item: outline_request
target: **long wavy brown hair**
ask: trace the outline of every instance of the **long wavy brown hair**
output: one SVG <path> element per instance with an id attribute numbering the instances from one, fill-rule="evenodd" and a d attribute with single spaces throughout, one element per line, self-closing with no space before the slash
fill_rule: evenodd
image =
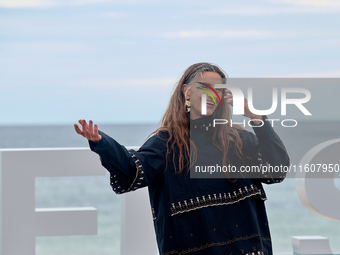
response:
<path id="1" fill-rule="evenodd" d="M 173 94 L 172 95 L 169 104 L 161 121 L 160 126 L 154 133 L 155 134 L 161 131 L 168 133 L 169 137 L 166 144 L 167 150 L 167 156 L 169 151 L 175 152 L 177 148 L 178 153 L 173 153 L 173 158 L 172 158 L 176 173 L 182 173 L 185 168 L 188 167 L 188 172 L 190 169 L 187 164 L 193 165 L 197 158 L 197 149 L 195 145 L 190 139 L 190 119 L 188 114 L 186 111 L 186 96 L 183 90 L 184 84 L 189 84 L 197 77 L 205 72 L 213 72 L 218 73 L 221 77 L 223 82 L 225 83 L 227 78 L 223 70 L 217 66 L 210 63 L 202 62 L 191 65 L 192 66 L 188 67 L 178 82 Z M 224 166 L 229 161 L 227 157 L 229 148 L 233 144 L 236 150 L 236 154 L 240 159 L 244 158 L 242 151 L 242 147 L 243 143 L 238 131 L 242 127 L 235 125 L 230 126 L 231 114 L 231 109 L 228 103 L 221 105 L 219 104 L 213 114 L 213 117 L 217 119 L 224 119 L 228 120 L 228 123 L 223 125 L 217 125 L 213 134 L 213 145 L 220 149 L 223 155 L 222 161 Z M 166 157 L 166 169 L 168 164 L 168 157 Z M 223 89 L 222 99 L 225 94 Z M 178 170 L 176 167 L 176 161 L 178 164 Z"/>

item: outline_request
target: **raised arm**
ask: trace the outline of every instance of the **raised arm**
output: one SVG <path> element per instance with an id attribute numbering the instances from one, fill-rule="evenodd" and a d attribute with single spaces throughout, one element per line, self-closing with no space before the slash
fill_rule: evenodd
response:
<path id="1" fill-rule="evenodd" d="M 149 185 L 164 171 L 165 165 L 165 143 L 161 138 L 156 135 L 151 137 L 147 141 L 138 151 L 132 150 L 128 150 L 111 137 L 100 131 L 98 131 L 98 127 L 90 128 L 91 124 L 87 127 L 82 121 L 82 133 L 75 127 L 77 133 L 86 137 L 89 141 L 90 149 L 99 155 L 102 164 L 110 173 L 110 184 L 115 193 L 119 194 L 135 190 Z M 89 134 L 83 129 L 88 130 Z"/>
<path id="2" fill-rule="evenodd" d="M 255 177 L 259 178 L 263 182 L 268 184 L 280 182 L 284 180 L 287 174 L 288 173 L 284 171 L 284 167 L 290 165 L 290 160 L 288 154 L 284 145 L 280 138 L 273 129 L 271 125 L 266 116 L 262 116 L 263 120 L 263 127 L 261 124 L 257 126 L 253 121 L 252 123 L 255 134 L 247 132 L 246 147 L 247 154 L 253 159 L 254 164 L 258 165 L 262 171 Z M 274 168 L 276 168 L 282 170 L 275 172 L 269 170 Z"/>
<path id="3" fill-rule="evenodd" d="M 256 135 L 249 132 L 245 132 L 244 143 L 245 141 L 244 148 L 246 155 L 253 159 L 253 163 L 260 167 L 263 166 L 263 170 L 270 167 L 282 167 L 290 165 L 290 159 L 283 143 L 277 134 L 276 134 L 271 125 L 267 120 L 267 116 L 262 116 L 254 114 L 249 110 L 248 101 L 244 98 L 244 116 L 252 119 L 253 129 Z M 288 172 L 281 171 L 272 173 L 262 171 L 254 176 L 263 182 L 268 184 L 280 182 L 284 180 Z M 227 90 L 228 95 L 224 97 L 227 103 L 233 106 L 233 96 L 231 91 Z"/>

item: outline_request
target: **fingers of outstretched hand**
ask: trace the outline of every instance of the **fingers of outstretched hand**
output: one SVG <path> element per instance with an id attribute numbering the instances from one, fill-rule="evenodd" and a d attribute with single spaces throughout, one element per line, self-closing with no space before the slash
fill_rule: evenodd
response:
<path id="1" fill-rule="evenodd" d="M 97 136 L 99 136 L 98 126 L 96 125 L 94 125 L 94 134 Z"/>
<path id="2" fill-rule="evenodd" d="M 77 124 L 74 124 L 75 129 L 77 133 L 81 135 L 87 139 L 91 141 L 97 142 L 101 140 L 102 136 L 99 134 L 98 127 L 97 125 L 93 125 L 93 121 L 91 120 L 90 120 L 88 125 L 85 120 L 78 120 L 79 124 L 82 126 L 82 130 L 79 128 Z"/>
<path id="3" fill-rule="evenodd" d="M 88 130 L 88 125 L 85 120 L 79 120 L 79 122 L 82 126 L 82 131 L 84 134 L 84 138 L 85 136 L 88 140 L 89 133 Z"/>
<path id="4" fill-rule="evenodd" d="M 74 124 L 75 131 L 80 135 L 84 136 L 85 138 L 84 134 L 77 124 Z"/>
<path id="5" fill-rule="evenodd" d="M 101 140 L 102 138 L 103 137 L 99 134 L 98 127 L 97 125 L 94 125 L 94 132 L 96 139 L 95 141 L 97 142 Z"/>
<path id="6" fill-rule="evenodd" d="M 93 132 L 93 124 L 92 120 L 89 120 L 88 132 L 91 139 L 88 140 L 92 140 L 94 135 Z"/>
<path id="7" fill-rule="evenodd" d="M 99 134 L 97 125 L 94 125 L 93 127 L 93 122 L 91 119 L 89 122 L 89 127 L 88 129 L 89 133 L 89 137 L 88 139 L 92 141 L 96 141 L 100 140 L 99 137 L 100 135 Z"/>

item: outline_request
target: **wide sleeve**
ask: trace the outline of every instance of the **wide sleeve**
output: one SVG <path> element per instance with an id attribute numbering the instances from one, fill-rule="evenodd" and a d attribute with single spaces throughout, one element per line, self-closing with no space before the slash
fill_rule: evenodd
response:
<path id="1" fill-rule="evenodd" d="M 260 170 L 255 176 L 263 182 L 268 184 L 282 182 L 285 178 L 287 174 L 287 170 L 290 164 L 290 160 L 286 149 L 283 143 L 278 135 L 277 135 L 269 121 L 267 121 L 267 116 L 263 116 L 263 125 L 257 125 L 253 122 L 251 122 L 255 133 L 247 132 L 247 137 L 245 146 L 246 150 L 246 154 L 251 157 L 254 165 L 259 166 L 254 168 Z"/>
<path id="2" fill-rule="evenodd" d="M 110 173 L 110 184 L 114 192 L 118 194 L 129 192 L 152 184 L 152 182 L 156 181 L 157 177 L 165 171 L 165 164 L 166 144 L 160 135 L 155 135 L 151 137 L 137 150 L 128 150 L 111 137 L 100 131 L 99 132 L 103 138 L 97 143 L 90 141 L 89 142 L 90 149 L 99 155 L 101 163 Z"/>

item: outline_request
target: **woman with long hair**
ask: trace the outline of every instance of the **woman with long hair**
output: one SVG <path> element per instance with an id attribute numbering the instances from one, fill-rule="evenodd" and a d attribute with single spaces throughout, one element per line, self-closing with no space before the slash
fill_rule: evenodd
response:
<path id="1" fill-rule="evenodd" d="M 247 175 L 242 169 L 255 166 L 289 166 L 289 157 L 282 142 L 264 116 L 259 116 L 250 112 L 245 99 L 244 116 L 251 119 L 255 134 L 231 123 L 231 112 L 230 108 L 233 104 L 231 90 L 215 87 L 216 84 L 226 84 L 226 75 L 218 66 L 208 63 L 198 63 L 189 67 L 184 73 L 178 83 L 159 127 L 138 151 L 128 150 L 113 139 L 99 130 L 91 121 L 79 120 L 81 128 L 75 123 L 76 132 L 88 139 L 91 150 L 100 155 L 101 163 L 110 173 L 111 185 L 114 192 L 120 194 L 148 186 L 149 193 L 159 251 L 161 255 L 180 254 L 272 254 L 271 238 L 264 203 L 266 196 L 262 186 L 263 182 L 267 184 L 281 182 L 285 177 L 285 173 Z M 215 125 L 215 119 L 226 121 L 224 125 Z"/>

